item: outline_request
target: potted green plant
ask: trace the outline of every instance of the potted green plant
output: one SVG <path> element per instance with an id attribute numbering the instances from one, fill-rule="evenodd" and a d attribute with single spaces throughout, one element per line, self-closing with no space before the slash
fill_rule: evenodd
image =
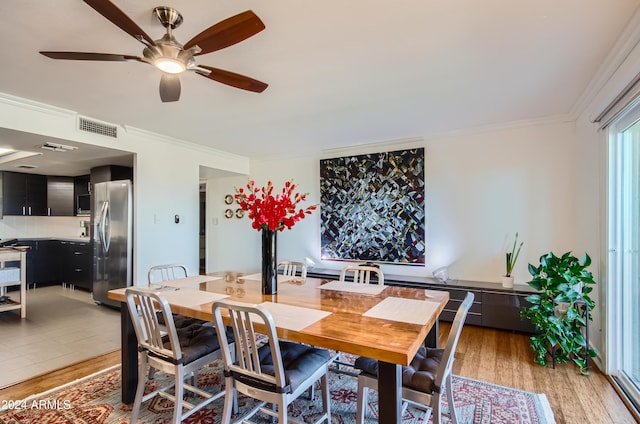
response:
<path id="1" fill-rule="evenodd" d="M 502 286 L 508 288 L 512 288 L 514 279 L 512 275 L 513 269 L 518 258 L 521 249 L 523 245 L 523 241 L 519 245 L 517 244 L 518 238 L 518 232 L 516 232 L 513 246 L 511 252 L 506 252 L 506 274 L 502 278 Z"/>
<path id="2" fill-rule="evenodd" d="M 596 356 L 596 351 L 589 347 L 582 330 L 588 325 L 585 316 L 591 317 L 586 311 L 593 309 L 595 303 L 588 295 L 592 290 L 591 285 L 595 284 L 592 273 L 586 269 L 591 263 L 591 259 L 586 252 L 581 261 L 569 252 L 558 257 L 552 251 L 540 257 L 540 266 L 529 264 L 528 269 L 533 278 L 527 283 L 539 292 L 525 297 L 531 305 L 520 310 L 521 318 L 530 320 L 539 331 L 530 338 L 531 349 L 536 353 L 535 361 L 544 366 L 548 365 L 548 358 L 552 359 L 555 368 L 555 362 L 561 363 L 571 361 L 575 363 L 583 374 L 588 374 L 588 358 Z"/>

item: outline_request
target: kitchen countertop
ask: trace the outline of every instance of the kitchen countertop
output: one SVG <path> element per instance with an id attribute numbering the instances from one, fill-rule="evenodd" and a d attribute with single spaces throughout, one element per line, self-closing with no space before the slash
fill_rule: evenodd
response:
<path id="1" fill-rule="evenodd" d="M 48 240 L 57 241 L 78 242 L 82 242 L 86 243 L 90 242 L 90 237 L 84 237 L 78 236 L 80 237 L 34 237 L 18 238 L 18 242 L 31 241 L 41 241 Z"/>

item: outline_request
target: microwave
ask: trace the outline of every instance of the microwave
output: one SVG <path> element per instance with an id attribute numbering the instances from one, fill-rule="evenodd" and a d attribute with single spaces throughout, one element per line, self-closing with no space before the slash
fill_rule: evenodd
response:
<path id="1" fill-rule="evenodd" d="M 90 214 L 91 210 L 91 202 L 90 195 L 88 194 L 77 195 L 77 214 L 80 215 L 86 215 Z"/>

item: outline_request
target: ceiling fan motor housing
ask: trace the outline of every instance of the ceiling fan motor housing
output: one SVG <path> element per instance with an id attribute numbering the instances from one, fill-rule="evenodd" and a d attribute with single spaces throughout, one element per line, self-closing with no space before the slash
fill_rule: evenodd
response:
<path id="1" fill-rule="evenodd" d="M 171 29 L 175 29 L 183 22 L 183 18 L 181 14 L 175 9 L 170 7 L 164 6 L 160 6 L 153 9 L 156 17 L 165 28 L 171 27 Z"/>

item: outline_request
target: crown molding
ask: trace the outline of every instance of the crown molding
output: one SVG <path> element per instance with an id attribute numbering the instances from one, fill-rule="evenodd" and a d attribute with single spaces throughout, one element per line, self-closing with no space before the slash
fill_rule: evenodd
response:
<path id="1" fill-rule="evenodd" d="M 424 147 L 424 137 L 409 137 L 406 138 L 382 141 L 353 145 L 345 147 L 327 149 L 321 150 L 321 154 L 322 158 L 329 158 L 357 154 L 371 154 L 385 151 L 394 150 L 415 148 Z"/>
<path id="2" fill-rule="evenodd" d="M 205 145 L 196 143 L 182 139 L 177 138 L 126 125 L 122 125 L 126 133 L 144 138 L 162 142 L 168 144 L 181 147 L 188 147 L 189 149 L 209 154 L 213 154 L 220 157 L 236 160 L 250 160 L 247 157 L 221 150 Z"/>
<path id="3" fill-rule="evenodd" d="M 586 88 L 571 109 L 569 114 L 576 119 L 585 111 L 594 100 L 597 95 L 629 56 L 632 51 L 637 47 L 640 42 L 640 8 L 638 8 L 630 19 L 622 33 Z"/>
<path id="4" fill-rule="evenodd" d="M 45 113 L 51 115 L 69 118 L 69 117 L 73 118 L 78 114 L 74 111 L 54 106 L 44 103 L 27 99 L 25 98 L 14 96 L 6 93 L 0 92 L 0 102 L 7 105 L 41 113 Z"/>
<path id="5" fill-rule="evenodd" d="M 473 127 L 464 129 L 454 130 L 428 137 L 427 140 L 432 141 L 469 136 L 487 133 L 505 131 L 522 128 L 538 126 L 543 126 L 560 124 L 564 124 L 570 122 L 575 122 L 575 118 L 569 114 L 557 114 L 539 118 L 528 119 Z"/>

